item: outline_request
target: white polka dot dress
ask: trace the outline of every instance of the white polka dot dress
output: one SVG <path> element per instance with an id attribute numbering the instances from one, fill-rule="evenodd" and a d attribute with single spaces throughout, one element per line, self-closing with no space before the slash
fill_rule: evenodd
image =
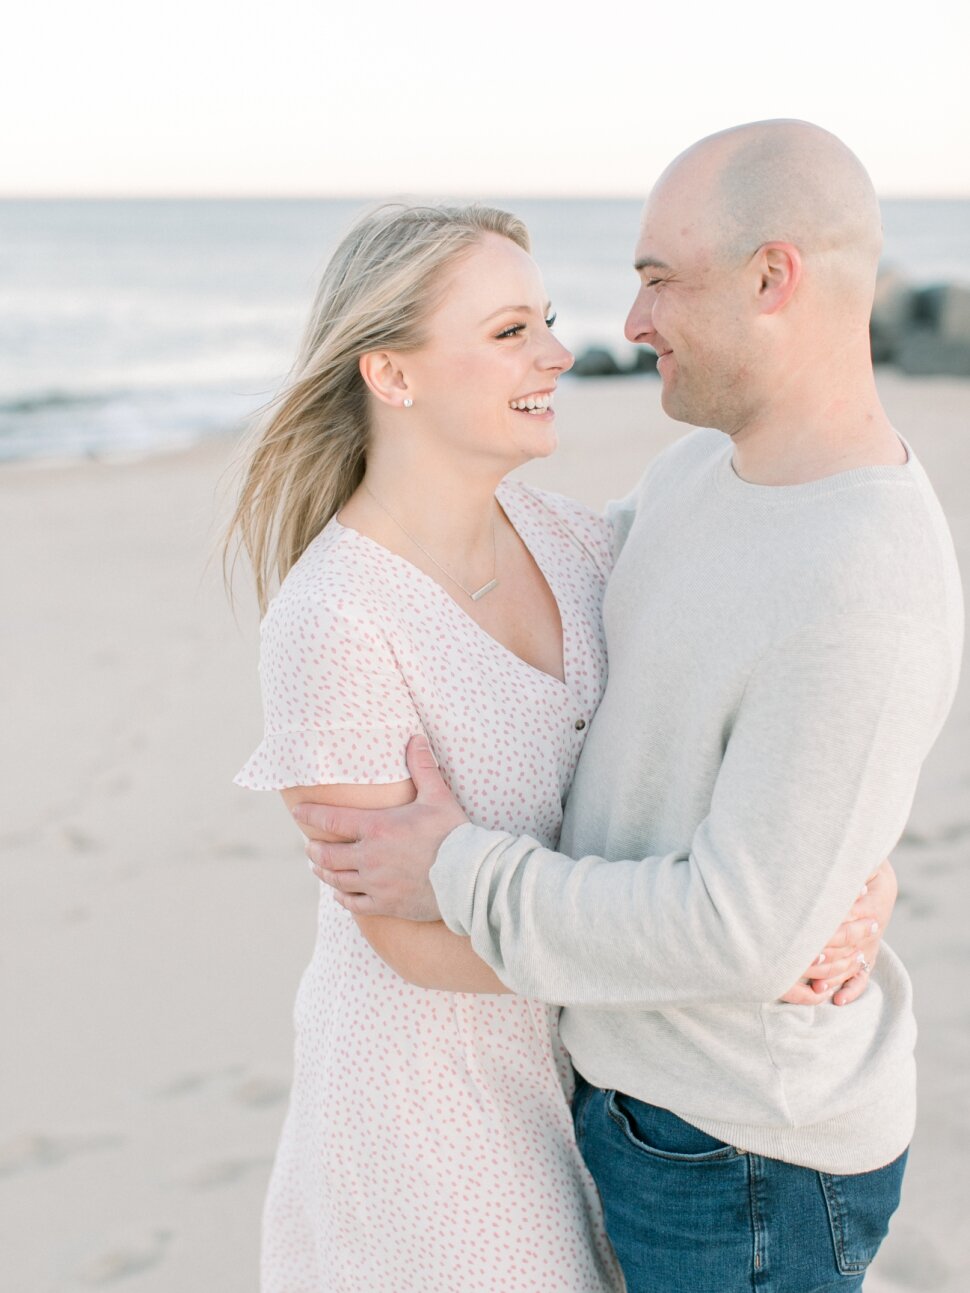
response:
<path id="1" fill-rule="evenodd" d="M 515 996 L 439 992 L 410 986 L 381 961 L 348 915 L 322 887 L 315 950 L 300 984 L 295 1009 L 296 1045 L 292 1093 L 263 1215 L 262 1293 L 618 1293 L 624 1283 L 605 1233 L 598 1196 L 575 1144 L 570 1109 L 572 1070 L 557 1035 L 557 1008 Z M 235 781 L 254 790 L 341 783 L 387 784 L 407 778 L 404 747 L 415 731 L 427 734 L 445 777 L 472 820 L 486 827 L 530 834 L 551 847 L 557 842 L 565 794 L 607 677 L 600 605 L 611 558 L 608 523 L 569 500 L 506 481 L 496 496 L 550 584 L 563 623 L 565 684 L 525 663 L 482 630 L 432 578 L 361 534 L 332 520 L 293 567 L 262 623 L 260 668 L 266 735 Z"/>

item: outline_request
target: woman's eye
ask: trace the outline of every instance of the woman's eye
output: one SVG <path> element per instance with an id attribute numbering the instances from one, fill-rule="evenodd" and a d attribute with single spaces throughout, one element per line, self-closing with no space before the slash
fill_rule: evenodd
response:
<path id="1" fill-rule="evenodd" d="M 524 330 L 525 325 L 521 324 L 512 325 L 496 335 L 499 339 L 503 338 L 512 337 Z"/>
<path id="2" fill-rule="evenodd" d="M 545 320 L 546 328 L 553 329 L 557 319 L 557 312 L 552 312 Z"/>

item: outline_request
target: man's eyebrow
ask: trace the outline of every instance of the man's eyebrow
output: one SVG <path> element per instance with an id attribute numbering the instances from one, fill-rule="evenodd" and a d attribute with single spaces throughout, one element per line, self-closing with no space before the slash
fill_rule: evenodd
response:
<path id="1" fill-rule="evenodd" d="M 486 323 L 497 316 L 508 313 L 527 313 L 532 311 L 532 307 L 524 304 L 520 305 L 510 305 L 501 307 L 485 318 L 482 322 Z M 547 301 L 542 314 L 548 314 L 551 308 L 551 302 Z"/>
<path id="2" fill-rule="evenodd" d="M 671 266 L 656 258 L 647 256 L 637 259 L 634 263 L 634 269 L 638 272 L 645 268 L 656 268 L 666 270 L 671 269 Z"/>

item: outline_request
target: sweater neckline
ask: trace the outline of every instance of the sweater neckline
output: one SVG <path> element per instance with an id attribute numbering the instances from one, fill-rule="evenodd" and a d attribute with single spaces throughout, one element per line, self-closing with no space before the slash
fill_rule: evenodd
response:
<path id="1" fill-rule="evenodd" d="M 748 501 L 770 505 L 791 505 L 873 483 L 903 484 L 912 482 L 916 474 L 916 460 L 908 441 L 896 432 L 907 453 L 905 464 L 863 466 L 795 485 L 765 485 L 749 482 L 737 474 L 733 464 L 733 451 L 730 443 L 726 446 L 716 473 L 716 484 L 721 493 Z"/>

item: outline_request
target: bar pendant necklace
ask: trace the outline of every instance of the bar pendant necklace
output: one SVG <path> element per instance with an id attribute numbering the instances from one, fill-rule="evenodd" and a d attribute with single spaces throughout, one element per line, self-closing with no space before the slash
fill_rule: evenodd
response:
<path id="1" fill-rule="evenodd" d="M 491 579 L 476 590 L 469 589 L 450 571 L 440 563 L 435 558 L 399 521 L 394 515 L 376 496 L 364 482 L 363 488 L 378 506 L 392 521 L 398 528 L 432 563 L 442 573 L 474 602 L 477 602 L 498 586 L 497 569 L 497 556 L 494 513 L 492 517 L 491 531 L 493 554 L 493 571 Z"/>

